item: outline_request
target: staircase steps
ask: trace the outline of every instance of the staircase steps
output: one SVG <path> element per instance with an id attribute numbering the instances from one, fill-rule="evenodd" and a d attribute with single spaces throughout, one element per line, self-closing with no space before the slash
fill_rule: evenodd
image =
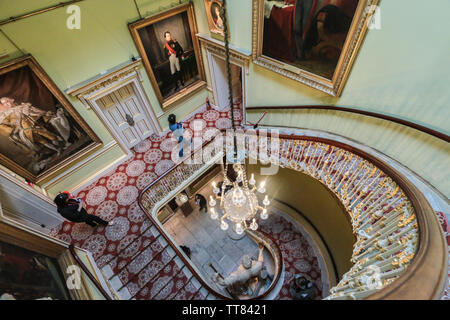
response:
<path id="1" fill-rule="evenodd" d="M 116 275 L 122 281 L 122 285 L 118 290 L 119 292 L 125 287 L 133 291 L 133 296 L 142 286 L 137 287 L 137 283 L 145 282 L 148 277 L 153 277 L 157 271 L 161 270 L 165 263 L 161 262 L 162 261 L 166 262 L 169 257 L 164 249 L 168 248 L 167 242 L 161 237 L 160 237 L 144 250 L 122 270 Z M 164 240 L 162 244 L 160 240 Z"/>
<path id="2" fill-rule="evenodd" d="M 159 235 L 156 236 L 149 230 L 141 237 L 137 239 L 131 244 L 121 253 L 115 259 L 111 261 L 111 266 L 113 270 L 114 274 L 120 274 L 124 269 L 130 265 L 133 265 L 133 261 L 134 261 L 146 250 L 152 250 L 148 248 L 153 248 L 153 250 L 158 252 L 162 250 L 162 249 L 158 240 L 163 237 Z"/>
<path id="3" fill-rule="evenodd" d="M 142 289 L 140 291 L 137 295 L 137 299 L 154 300 L 161 300 L 166 299 L 175 292 L 176 293 L 183 285 L 189 281 L 188 275 L 189 275 L 188 269 L 183 263 L 179 257 L 175 257 L 161 272 Z"/>
<path id="4" fill-rule="evenodd" d="M 136 246 L 136 244 L 141 238 L 145 236 L 149 236 L 148 231 L 152 233 L 155 238 L 159 235 L 157 228 L 150 223 L 147 223 L 144 227 L 145 221 L 143 224 L 144 230 L 138 234 L 134 234 L 130 235 L 129 239 L 129 243 L 123 248 L 115 255 L 110 258 L 109 260 L 105 261 L 98 267 L 102 268 L 106 266 L 106 265 L 110 265 L 110 266 L 115 264 L 114 260 L 115 260 L 121 257 L 124 258 L 129 256 L 130 247 L 132 246 Z"/>
<path id="5" fill-rule="evenodd" d="M 202 287 L 199 281 L 194 277 L 192 277 L 189 282 L 185 285 L 183 289 L 178 292 L 173 298 L 175 300 L 191 300 L 195 295 Z"/>

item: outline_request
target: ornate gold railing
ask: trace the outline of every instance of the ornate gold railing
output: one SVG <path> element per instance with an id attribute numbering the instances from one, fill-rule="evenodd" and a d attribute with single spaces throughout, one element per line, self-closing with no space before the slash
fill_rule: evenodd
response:
<path id="1" fill-rule="evenodd" d="M 364 152 L 347 145 L 331 140 L 314 137 L 279 135 L 280 148 L 279 157 L 268 157 L 270 162 L 305 173 L 318 180 L 330 190 L 341 201 L 350 217 L 354 234 L 357 238 L 352 255 L 353 266 L 335 287 L 330 290 L 330 295 L 325 299 L 438 299 L 442 293 L 447 276 L 447 258 L 445 241 L 435 214 L 421 192 L 406 179 L 385 163 Z"/>

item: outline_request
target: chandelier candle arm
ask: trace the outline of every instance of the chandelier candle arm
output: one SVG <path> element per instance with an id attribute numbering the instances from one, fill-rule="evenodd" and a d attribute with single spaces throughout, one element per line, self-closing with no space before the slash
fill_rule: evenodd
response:
<path id="1" fill-rule="evenodd" d="M 210 207 L 215 207 L 216 205 L 216 199 L 215 201 L 213 197 L 212 196 L 212 195 L 210 195 L 210 199 L 209 203 Z"/>
<path id="2" fill-rule="evenodd" d="M 258 187 L 258 192 L 260 193 L 264 193 L 266 192 L 265 185 L 265 181 L 262 181 L 260 184 L 259 189 Z"/>

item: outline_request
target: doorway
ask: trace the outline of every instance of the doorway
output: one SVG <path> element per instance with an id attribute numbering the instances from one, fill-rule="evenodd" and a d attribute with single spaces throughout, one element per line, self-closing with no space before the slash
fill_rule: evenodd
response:
<path id="1" fill-rule="evenodd" d="M 214 54 L 209 54 L 209 62 L 212 86 L 215 104 L 219 109 L 223 109 L 229 106 L 229 97 L 226 62 L 225 58 Z M 243 85 L 244 69 L 239 65 L 230 62 L 233 94 L 233 102 L 236 108 L 240 108 L 243 101 L 244 88 Z"/>
<path id="2" fill-rule="evenodd" d="M 134 83 L 130 82 L 116 90 L 111 92 L 95 101 L 100 108 L 106 119 L 110 127 L 120 138 L 123 142 L 126 148 L 130 149 L 134 146 L 148 137 L 153 133 L 158 133 L 155 127 L 152 123 L 151 117 L 147 114 L 145 105 L 135 88 Z"/>

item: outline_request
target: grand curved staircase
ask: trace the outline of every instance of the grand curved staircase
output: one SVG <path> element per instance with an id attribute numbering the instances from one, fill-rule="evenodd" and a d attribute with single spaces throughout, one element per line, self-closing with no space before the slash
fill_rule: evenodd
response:
<path id="1" fill-rule="evenodd" d="M 419 190 L 399 173 L 384 162 L 356 148 L 333 140 L 309 136 L 305 136 L 265 134 L 248 129 L 244 143 L 247 158 L 254 159 L 302 172 L 316 179 L 329 189 L 342 204 L 347 212 L 356 238 L 351 261 L 354 265 L 331 290 L 323 295 L 326 299 L 437 299 L 441 297 L 447 280 L 447 248 L 443 234 L 435 213 Z M 220 139 L 219 143 L 205 143 L 202 149 L 197 151 L 178 164 L 168 169 L 140 193 L 138 201 L 140 208 L 134 210 L 137 220 L 142 222 L 139 232 L 128 236 L 114 255 L 104 255 L 97 260 L 115 299 L 230 299 L 229 295 L 213 286 L 205 279 L 155 218 L 155 212 L 189 183 L 213 164 L 223 157 L 223 151 L 216 146 L 224 146 L 224 141 Z M 265 295 L 257 298 L 265 298 L 277 284 L 278 277 Z M 196 162 L 192 159 L 202 159 L 206 161 Z"/>

